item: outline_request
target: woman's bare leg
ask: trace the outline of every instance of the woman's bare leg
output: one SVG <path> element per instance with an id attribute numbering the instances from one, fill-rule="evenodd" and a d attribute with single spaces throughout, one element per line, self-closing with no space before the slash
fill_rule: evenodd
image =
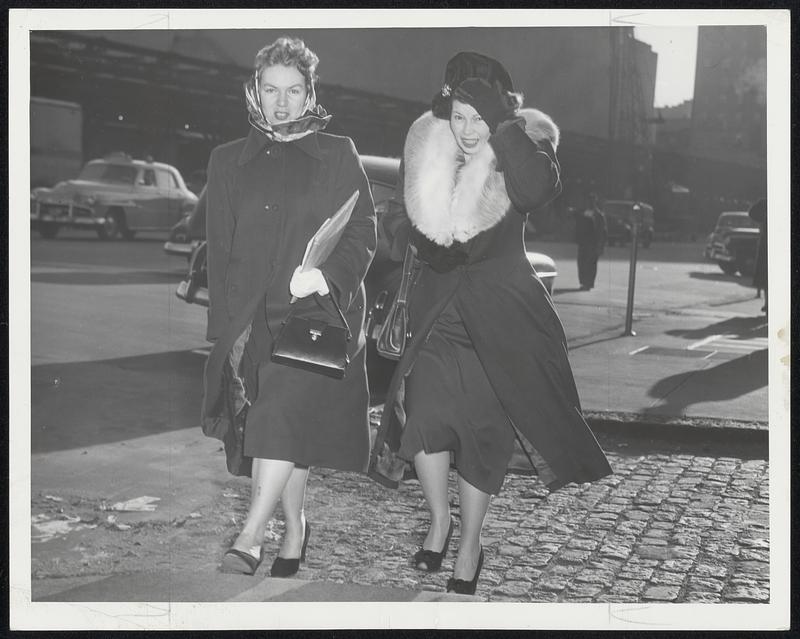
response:
<path id="1" fill-rule="evenodd" d="M 305 531 L 305 525 L 304 502 L 309 469 L 295 467 L 286 483 L 281 497 L 281 501 L 285 519 L 285 531 L 282 546 L 277 556 L 288 559 L 300 558 Z"/>
<path id="2" fill-rule="evenodd" d="M 437 552 L 441 551 L 448 533 L 450 522 L 450 514 L 448 494 L 448 476 L 450 464 L 450 453 L 445 451 L 431 454 L 420 451 L 414 458 L 414 465 L 421 484 L 425 499 L 431 514 L 431 525 L 428 533 L 423 543 L 423 548 Z"/>
<path id="3" fill-rule="evenodd" d="M 481 531 L 492 495 L 487 494 L 473 486 L 459 475 L 458 479 L 460 520 L 460 537 L 459 548 L 454 569 L 454 578 L 468 581 L 473 580 L 477 566 L 481 547 Z"/>
<path id="4" fill-rule="evenodd" d="M 288 481 L 294 469 L 294 463 L 290 461 L 253 458 L 250 506 L 244 526 L 233 545 L 233 548 L 258 556 L 264 538 L 266 523 L 272 515 Z"/>

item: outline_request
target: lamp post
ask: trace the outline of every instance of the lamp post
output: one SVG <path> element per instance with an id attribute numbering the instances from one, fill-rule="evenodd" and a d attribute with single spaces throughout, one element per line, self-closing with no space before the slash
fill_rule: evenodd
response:
<path id="1" fill-rule="evenodd" d="M 629 269 L 627 300 L 626 314 L 624 336 L 635 336 L 636 334 L 632 329 L 632 322 L 634 301 L 635 279 L 638 250 L 638 238 L 641 213 L 641 206 L 637 203 L 632 207 L 631 220 L 631 247 Z"/>

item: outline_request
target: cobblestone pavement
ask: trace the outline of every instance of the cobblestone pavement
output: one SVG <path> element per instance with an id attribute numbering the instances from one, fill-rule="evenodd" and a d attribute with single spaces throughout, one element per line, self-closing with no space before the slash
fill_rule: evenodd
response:
<path id="1" fill-rule="evenodd" d="M 723 457 L 698 444 L 687 446 L 676 442 L 599 436 L 616 473 L 594 484 L 572 485 L 551 494 L 534 478 L 509 474 L 500 496 L 493 499 L 484 529 L 485 564 L 476 594 L 490 601 L 579 602 L 769 602 L 768 462 L 751 446 L 728 445 Z M 440 573 L 423 574 L 410 566 L 410 558 L 427 532 L 428 516 L 418 481 L 405 481 L 397 491 L 388 490 L 357 474 L 315 469 L 309 480 L 307 511 L 312 530 L 307 559 L 296 578 L 414 589 L 441 590 L 452 571 L 459 529 Z M 249 490 L 247 480 L 231 478 L 209 505 L 186 519 L 142 522 L 121 527 L 102 512 L 102 505 L 68 496 L 34 498 L 33 515 L 57 507 L 65 518 L 86 523 L 79 542 L 48 549 L 34 543 L 33 578 L 132 571 L 167 567 L 213 567 L 237 533 L 247 508 Z M 282 528 L 280 511 L 268 528 L 265 552 L 268 558 L 276 554 Z M 457 493 L 451 480 L 452 512 L 458 518 Z M 259 572 L 268 571 L 269 558 Z"/>

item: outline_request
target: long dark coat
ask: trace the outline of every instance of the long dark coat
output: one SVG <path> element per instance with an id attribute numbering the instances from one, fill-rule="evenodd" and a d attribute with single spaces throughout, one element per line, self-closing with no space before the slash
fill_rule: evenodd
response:
<path id="1" fill-rule="evenodd" d="M 243 398 L 237 392 L 236 377 L 244 380 L 249 403 L 255 400 L 257 364 L 269 359 L 274 339 L 290 308 L 289 282 L 296 266 L 301 263 L 308 239 L 331 214 L 358 188 L 360 195 L 340 243 L 321 268 L 345 315 L 353 335 L 348 349 L 352 365 L 340 385 L 362 385 L 367 398 L 363 331 L 365 296 L 363 281 L 376 247 L 376 219 L 369 184 L 351 139 L 317 132 L 292 142 L 276 143 L 254 129 L 247 137 L 215 148 L 210 157 L 208 168 L 207 205 L 208 274 L 209 300 L 207 339 L 215 343 L 205 367 L 201 423 L 204 434 L 224 440 L 229 470 L 236 474 L 249 474 L 249 464 L 242 462 L 241 439 Z M 310 397 L 299 388 L 292 396 L 269 398 L 276 402 L 314 401 L 327 428 L 337 429 L 346 416 L 354 413 L 333 395 Z M 369 445 L 365 403 L 363 407 L 364 437 L 363 464 L 365 468 Z M 319 314 L 333 318 L 333 309 L 322 306 Z M 235 368 L 229 354 L 237 352 Z M 251 335 L 245 345 L 241 335 Z"/>
<path id="2" fill-rule="evenodd" d="M 404 154 L 404 205 L 387 214 L 383 226 L 398 258 L 410 240 L 424 264 L 408 304 L 413 338 L 394 374 L 370 461 L 369 476 L 387 486 L 396 486 L 408 465 L 396 455 L 405 421 L 404 394 L 406 376 L 413 373 L 413 363 L 440 313 L 452 302 L 456 307 L 491 384 L 508 417 L 523 438 L 541 480 L 552 490 L 571 482 L 592 481 L 611 473 L 610 466 L 583 418 L 578 395 L 567 356 L 566 336 L 548 293 L 526 258 L 523 236 L 526 213 L 545 204 L 560 192 L 559 169 L 555 154 L 558 132 L 551 120 L 538 111 L 524 111 L 525 120 L 502 125 L 490 139 L 489 158 L 473 158 L 461 166 L 447 123 L 427 113 L 411 126 Z"/>

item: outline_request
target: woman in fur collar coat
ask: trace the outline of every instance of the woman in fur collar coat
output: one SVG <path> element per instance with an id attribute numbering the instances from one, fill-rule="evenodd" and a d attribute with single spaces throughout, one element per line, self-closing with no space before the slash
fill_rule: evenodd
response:
<path id="1" fill-rule="evenodd" d="M 411 125 L 404 148 L 403 205 L 386 214 L 382 222 L 395 259 L 401 259 L 409 242 L 423 265 L 409 300 L 409 320 L 413 336 L 394 374 L 370 460 L 370 476 L 386 485 L 395 487 L 412 461 L 431 514 L 431 527 L 413 561 L 420 570 L 439 570 L 454 528 L 449 509 L 448 476 L 452 456 L 458 475 L 460 539 L 453 577 L 447 582 L 447 591 L 474 594 L 484 555 L 480 539 L 491 496 L 499 492 L 515 448 L 515 429 L 536 474 L 552 490 L 571 482 L 590 482 L 611 473 L 610 466 L 583 418 L 567 354 L 565 333 L 548 294 L 527 260 L 523 240 L 524 216 L 560 194 L 559 167 L 555 154 L 559 133 L 551 118 L 537 110 L 519 108 L 521 101 L 501 63 L 477 53 L 463 52 L 448 62 L 443 89 L 433 100 L 433 109 Z"/>

